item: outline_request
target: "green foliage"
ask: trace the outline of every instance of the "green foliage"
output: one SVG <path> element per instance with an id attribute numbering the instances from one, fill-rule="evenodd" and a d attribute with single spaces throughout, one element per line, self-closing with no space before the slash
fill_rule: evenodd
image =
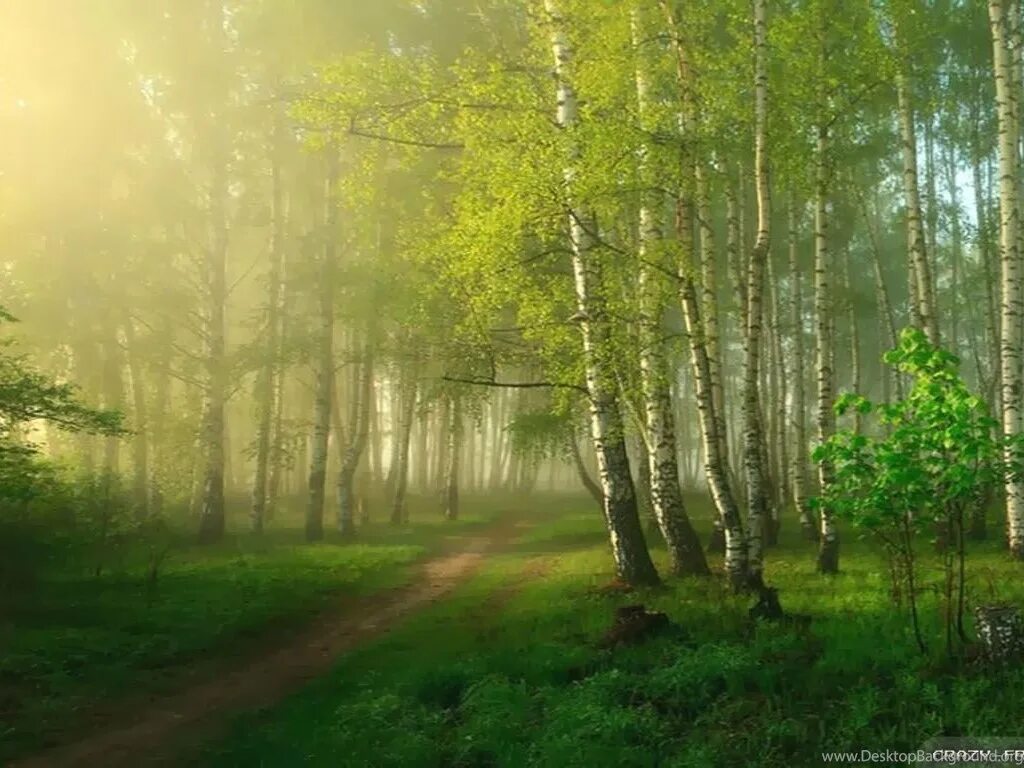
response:
<path id="1" fill-rule="evenodd" d="M 515 414 L 507 427 L 513 449 L 522 452 L 530 452 L 540 456 L 554 455 L 563 450 L 566 436 L 573 423 L 564 415 L 545 411 L 527 411 Z"/>
<path id="2" fill-rule="evenodd" d="M 24 356 L 14 354 L 10 351 L 14 343 L 12 339 L 2 339 L 0 343 L 0 439 L 9 439 L 13 430 L 26 423 L 38 420 L 47 421 L 66 431 L 118 435 L 124 433 L 121 414 L 115 411 L 93 409 L 83 405 L 77 397 L 76 387 L 70 383 L 58 383 L 31 367 Z M 0 306 L 0 321 L 14 322 L 14 318 Z"/>
<path id="3" fill-rule="evenodd" d="M 916 534 L 927 526 L 938 526 L 940 536 L 954 536 L 959 557 L 959 585 L 952 584 L 954 562 L 947 561 L 947 600 L 955 588 L 962 593 L 958 611 L 962 611 L 963 549 L 963 520 L 965 508 L 981 499 L 988 488 L 1020 470 L 1019 439 L 1005 440 L 984 401 L 970 391 L 958 371 L 959 360 L 950 353 L 932 345 L 918 328 L 904 328 L 897 347 L 884 355 L 885 362 L 913 378 L 913 385 L 904 400 L 878 405 L 855 393 L 839 397 L 834 408 L 840 416 L 850 411 L 877 415 L 879 433 L 873 436 L 843 429 L 813 451 L 813 460 L 831 465 L 834 480 L 814 503 L 880 537 L 894 559 L 894 581 L 904 581 L 916 626 L 916 569 L 914 545 Z"/>
<path id="4" fill-rule="evenodd" d="M 983 400 L 969 391 L 958 371 L 958 361 L 954 355 L 932 346 L 918 329 L 909 328 L 902 331 L 899 347 L 886 353 L 884 360 L 915 379 L 905 400 L 877 405 L 857 394 L 845 394 L 836 400 L 835 409 L 840 416 L 853 409 L 863 414 L 877 413 L 882 432 L 876 437 L 843 430 L 813 451 L 814 461 L 831 463 L 836 478 L 817 503 L 827 505 L 834 513 L 870 530 L 902 524 L 909 514 L 915 527 L 944 517 L 950 508 L 971 502 L 980 492 L 1016 469 L 1004 461 L 1004 449 L 1012 448 L 999 435 L 998 425 Z"/>

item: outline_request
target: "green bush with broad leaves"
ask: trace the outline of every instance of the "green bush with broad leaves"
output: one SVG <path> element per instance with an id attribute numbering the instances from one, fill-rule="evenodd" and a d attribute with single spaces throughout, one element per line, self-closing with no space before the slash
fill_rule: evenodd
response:
<path id="1" fill-rule="evenodd" d="M 873 435 L 849 429 L 839 431 L 811 454 L 814 461 L 831 464 L 834 480 L 813 503 L 879 538 L 888 554 L 894 599 L 900 604 L 906 598 L 917 643 L 923 652 L 927 648 L 918 613 L 918 597 L 922 589 L 914 546 L 923 531 L 934 531 L 943 556 L 943 581 L 945 640 L 948 653 L 967 639 L 964 628 L 965 578 L 965 512 L 990 488 L 1022 470 L 1020 437 L 1005 438 L 985 401 L 970 391 L 960 374 L 958 357 L 932 344 L 918 328 L 907 328 L 902 331 L 897 348 L 886 353 L 883 360 L 913 380 L 905 399 L 879 405 L 858 394 L 843 394 L 834 405 L 838 416 L 854 411 L 875 418 Z"/>

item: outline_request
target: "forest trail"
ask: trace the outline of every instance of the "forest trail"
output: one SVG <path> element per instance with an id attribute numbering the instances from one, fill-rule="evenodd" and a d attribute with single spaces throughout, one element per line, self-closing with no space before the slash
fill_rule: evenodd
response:
<path id="1" fill-rule="evenodd" d="M 93 734 L 10 764 L 9 768 L 58 768 L 70 767 L 115 768 L 122 766 L 179 766 L 189 764 L 186 755 L 224 729 L 235 715 L 275 704 L 311 680 L 328 672 L 340 656 L 382 635 L 402 619 L 449 593 L 476 573 L 488 553 L 513 540 L 524 520 L 508 515 L 479 532 L 452 536 L 449 548 L 421 563 L 418 574 L 409 584 L 379 593 L 343 600 L 326 609 L 306 627 L 279 645 L 267 647 L 257 655 L 208 675 L 206 679 L 165 697 L 155 697 L 133 714 L 127 710 L 97 723 Z"/>

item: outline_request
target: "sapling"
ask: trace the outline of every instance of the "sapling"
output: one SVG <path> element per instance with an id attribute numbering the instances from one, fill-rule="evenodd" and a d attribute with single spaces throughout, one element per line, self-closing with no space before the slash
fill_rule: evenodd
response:
<path id="1" fill-rule="evenodd" d="M 839 416 L 851 411 L 876 417 L 878 427 L 871 435 L 843 429 L 813 451 L 814 461 L 831 463 L 835 479 L 814 502 L 876 536 L 888 552 L 895 596 L 906 593 L 916 642 L 923 653 L 926 649 L 919 620 L 917 596 L 920 586 L 915 545 L 921 531 L 935 526 L 950 533 L 950 545 L 943 554 L 946 652 L 953 653 L 954 633 L 962 641 L 966 640 L 963 622 L 966 578 L 965 513 L 985 490 L 1019 470 L 1020 441 L 1004 438 L 984 401 L 971 392 L 959 373 L 959 360 L 952 354 L 931 344 L 920 329 L 908 328 L 901 333 L 898 346 L 885 354 L 884 361 L 912 379 L 912 387 L 903 399 L 878 405 L 857 394 L 843 394 L 834 405 Z"/>

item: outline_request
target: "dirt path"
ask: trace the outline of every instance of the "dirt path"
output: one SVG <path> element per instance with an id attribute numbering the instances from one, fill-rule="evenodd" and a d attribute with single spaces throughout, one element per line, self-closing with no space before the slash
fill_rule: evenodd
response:
<path id="1" fill-rule="evenodd" d="M 355 600 L 326 610 L 299 634 L 244 663 L 162 699 L 152 701 L 133 715 L 127 713 L 100 725 L 94 735 L 11 764 L 9 768 L 29 768 L 87 766 L 91 768 L 117 768 L 121 766 L 187 765 L 180 752 L 218 734 L 236 714 L 275 704 L 308 681 L 327 672 L 339 656 L 386 632 L 399 620 L 447 594 L 475 573 L 487 553 L 514 537 L 517 525 L 513 520 L 502 522 L 479 534 L 462 537 L 457 551 L 430 559 L 421 565 L 421 572 L 409 585 Z"/>

